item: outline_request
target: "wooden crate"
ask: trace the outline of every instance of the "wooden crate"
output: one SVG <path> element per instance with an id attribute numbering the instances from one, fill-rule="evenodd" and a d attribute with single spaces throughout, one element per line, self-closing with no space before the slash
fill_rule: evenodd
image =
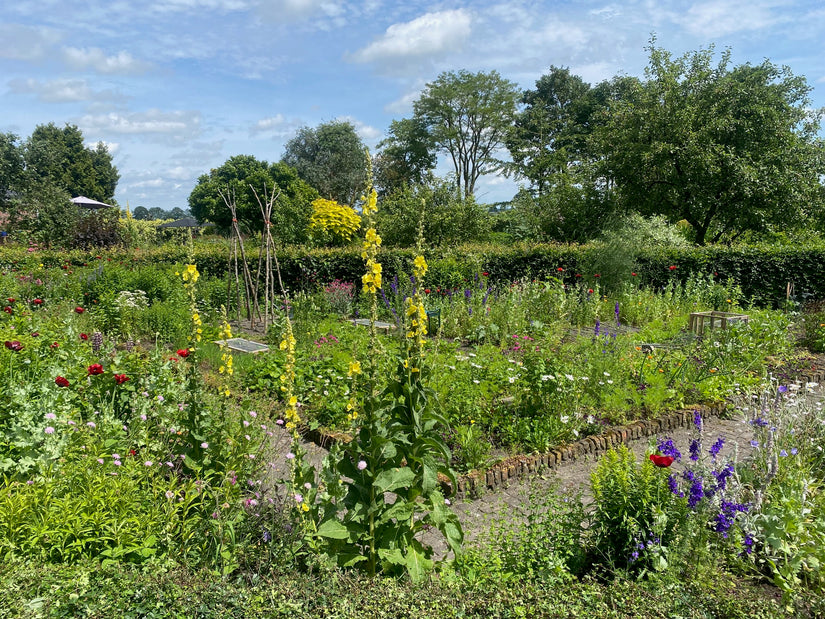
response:
<path id="1" fill-rule="evenodd" d="M 690 314 L 689 323 L 689 330 L 700 337 L 706 329 L 711 330 L 716 328 L 727 329 L 729 325 L 742 322 L 747 323 L 749 320 L 749 316 L 745 314 L 715 311 L 697 312 Z"/>

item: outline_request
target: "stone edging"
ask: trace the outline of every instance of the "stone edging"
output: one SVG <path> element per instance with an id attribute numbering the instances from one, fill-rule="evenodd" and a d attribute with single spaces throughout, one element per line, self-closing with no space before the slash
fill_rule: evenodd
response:
<path id="1" fill-rule="evenodd" d="M 727 409 L 727 404 L 723 402 L 711 405 L 699 405 L 675 411 L 653 420 L 643 420 L 613 428 L 601 434 L 589 436 L 572 443 L 559 446 L 544 454 L 521 455 L 510 458 L 487 469 L 481 469 L 457 476 L 456 498 L 475 496 L 484 491 L 496 491 L 511 480 L 556 469 L 564 463 L 575 461 L 582 456 L 602 454 L 615 446 L 687 426 L 693 422 L 695 410 L 699 412 L 703 419 L 710 417 L 720 417 Z M 317 429 L 304 428 L 300 431 L 304 439 L 324 447 L 340 441 L 349 442 L 350 437 L 344 434 L 327 434 Z M 798 375 L 797 382 L 825 383 L 825 369 L 811 373 Z M 442 486 L 448 495 L 452 495 L 452 487 L 448 480 L 442 479 Z"/>
<path id="2" fill-rule="evenodd" d="M 725 402 L 711 405 L 699 405 L 669 413 L 657 419 L 637 421 L 627 425 L 613 428 L 601 434 L 588 436 L 573 443 L 560 446 L 544 454 L 537 454 L 517 456 L 486 469 L 477 470 L 457 476 L 456 498 L 463 498 L 477 495 L 483 491 L 496 491 L 510 480 L 556 469 L 564 463 L 574 461 L 583 456 L 590 455 L 599 455 L 620 444 L 626 444 L 630 441 L 648 437 L 687 426 L 693 422 L 695 410 L 699 412 L 703 419 L 710 417 L 719 417 L 728 409 Z M 800 374 L 796 381 L 822 383 L 825 379 L 825 369 L 809 374 Z M 445 483 L 445 490 L 450 491 L 450 483 Z"/>

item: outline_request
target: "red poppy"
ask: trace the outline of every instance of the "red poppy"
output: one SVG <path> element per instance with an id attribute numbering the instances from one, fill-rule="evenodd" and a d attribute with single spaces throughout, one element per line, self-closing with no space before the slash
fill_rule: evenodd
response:
<path id="1" fill-rule="evenodd" d="M 129 456 L 134 456 L 137 454 L 136 450 L 132 449 L 130 449 L 128 453 Z"/>
<path id="2" fill-rule="evenodd" d="M 21 351 L 23 348 L 22 344 L 18 341 L 5 341 L 4 344 L 7 349 L 17 352 Z"/>
<path id="3" fill-rule="evenodd" d="M 7 312 L 8 314 L 12 314 L 13 312 L 12 308 L 9 306 L 5 306 L 7 307 L 4 307 L 3 311 Z"/>
<path id="4" fill-rule="evenodd" d="M 79 314 L 81 314 L 85 312 L 85 309 L 79 306 L 77 307 L 76 307 L 74 311 Z"/>
<path id="5" fill-rule="evenodd" d="M 594 292 L 592 288 L 587 290 L 588 294 L 592 294 Z"/>
<path id="6" fill-rule="evenodd" d="M 84 341 L 88 340 L 88 335 L 85 333 L 80 333 L 80 336 L 79 334 L 80 339 Z"/>
<path id="7" fill-rule="evenodd" d="M 482 276 L 486 277 L 489 276 L 489 273 L 485 271 L 486 272 L 482 272 Z"/>
<path id="8" fill-rule="evenodd" d="M 637 273 L 635 272 L 631 272 L 631 275 L 634 277 L 638 276 L 637 275 Z"/>
<path id="9" fill-rule="evenodd" d="M 101 364 L 94 363 L 88 366 L 87 370 L 89 376 L 102 374 L 104 370 Z"/>
<path id="10" fill-rule="evenodd" d="M 37 298 L 32 301 L 33 304 L 38 306 L 43 304 L 43 300 L 39 298 Z"/>
<path id="11" fill-rule="evenodd" d="M 666 468 L 670 466 L 674 462 L 674 458 L 671 456 L 663 456 L 654 454 L 650 454 L 649 458 L 654 464 L 656 466 L 662 468 Z"/>
<path id="12" fill-rule="evenodd" d="M 58 387 L 68 387 L 70 384 L 68 380 L 64 377 L 62 376 L 58 376 L 55 378 L 55 382 Z"/>
<path id="13" fill-rule="evenodd" d="M 114 377 L 116 384 L 120 385 L 130 380 L 130 379 L 127 375 L 123 374 L 115 374 Z"/>
<path id="14" fill-rule="evenodd" d="M 57 342 L 53 342 L 50 346 L 50 348 L 55 349 L 59 348 L 59 343 Z"/>
<path id="15" fill-rule="evenodd" d="M 431 292 L 429 288 L 427 288 L 423 291 L 427 294 L 429 294 Z"/>
<path id="16" fill-rule="evenodd" d="M 669 270 L 674 271 L 672 270 L 676 270 L 676 265 L 671 265 L 670 267 L 669 265 Z"/>
<path id="17" fill-rule="evenodd" d="M 184 358 L 188 357 L 190 353 L 190 349 L 180 349 L 176 351 L 176 353 L 179 357 Z"/>
<path id="18" fill-rule="evenodd" d="M 562 267 L 558 267 L 557 270 L 557 272 L 563 272 L 564 270 Z"/>

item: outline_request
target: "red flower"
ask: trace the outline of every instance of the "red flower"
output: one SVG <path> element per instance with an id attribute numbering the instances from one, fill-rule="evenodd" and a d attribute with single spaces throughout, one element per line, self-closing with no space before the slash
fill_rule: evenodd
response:
<path id="1" fill-rule="evenodd" d="M 138 453 L 133 449 L 130 449 L 128 453 L 129 456 L 134 456 Z"/>
<path id="2" fill-rule="evenodd" d="M 87 370 L 89 376 L 102 374 L 104 370 L 101 364 L 96 363 L 88 366 Z"/>
<path id="3" fill-rule="evenodd" d="M 671 265 L 670 267 L 669 265 L 669 270 L 672 271 L 677 269 L 676 265 Z"/>
<path id="4" fill-rule="evenodd" d="M 7 302 L 10 304 L 12 304 L 16 302 L 16 299 L 14 298 L 7 298 Z"/>
<path id="5" fill-rule="evenodd" d="M 50 348 L 55 349 L 59 348 L 59 343 L 57 342 L 53 342 L 50 346 Z"/>
<path id="6" fill-rule="evenodd" d="M 592 294 L 594 292 L 592 288 L 587 290 L 588 294 Z"/>
<path id="7" fill-rule="evenodd" d="M 649 458 L 654 464 L 656 466 L 662 468 L 666 468 L 670 466 L 674 462 L 674 458 L 671 456 L 663 456 L 654 454 L 650 454 Z"/>
<path id="8" fill-rule="evenodd" d="M 79 314 L 80 314 L 84 313 L 85 309 L 79 306 L 77 307 L 76 307 L 74 311 Z"/>
<path id="9" fill-rule="evenodd" d="M 180 349 L 176 351 L 176 353 L 179 357 L 184 358 L 188 357 L 190 353 L 190 349 Z"/>
<path id="10" fill-rule="evenodd" d="M 429 288 L 427 288 L 423 291 L 427 294 L 429 294 L 431 292 Z"/>
<path id="11" fill-rule="evenodd" d="M 634 277 L 638 276 L 637 275 L 637 273 L 635 272 L 631 272 L 631 275 Z"/>
<path id="12" fill-rule="evenodd" d="M 486 277 L 489 276 L 489 273 L 485 271 L 486 272 L 482 272 L 482 276 Z"/>
<path id="13" fill-rule="evenodd" d="M 575 277 L 577 278 L 581 278 L 582 276 L 582 275 L 577 273 L 576 275 L 575 273 Z"/>
<path id="14" fill-rule="evenodd" d="M 80 339 L 84 341 L 88 340 L 88 335 L 85 333 L 80 333 L 80 336 L 79 334 Z"/>
<path id="15" fill-rule="evenodd" d="M 558 267 L 557 270 L 557 272 L 563 272 L 564 270 L 562 267 Z"/>
<path id="16" fill-rule="evenodd" d="M 7 349 L 17 352 L 21 351 L 23 348 L 22 344 L 18 341 L 5 341 L 4 344 Z"/>
<path id="17" fill-rule="evenodd" d="M 179 362 L 179 359 L 180 358 L 172 356 L 174 357 L 170 357 L 169 360 L 175 362 Z"/>
<path id="18" fill-rule="evenodd" d="M 594 275 L 594 277 L 599 278 L 600 278 L 600 273 L 599 275 L 598 273 Z"/>
<path id="19" fill-rule="evenodd" d="M 64 377 L 62 376 L 58 376 L 55 378 L 55 382 L 58 387 L 68 387 L 70 384 L 68 380 Z"/>
<path id="20" fill-rule="evenodd" d="M 5 306 L 7 307 L 4 307 L 3 311 L 7 312 L 8 314 L 12 314 L 13 312 L 12 308 L 9 306 Z"/>
<path id="21" fill-rule="evenodd" d="M 115 380 L 117 385 L 120 385 L 130 380 L 130 379 L 127 375 L 123 374 L 115 374 L 114 377 Z"/>
<path id="22" fill-rule="evenodd" d="M 43 300 L 39 298 L 37 298 L 32 301 L 33 304 L 38 306 L 43 304 Z"/>
<path id="23" fill-rule="evenodd" d="M 38 337 L 40 336 L 39 332 L 35 331 L 36 332 L 32 332 L 31 335 L 33 337 Z"/>

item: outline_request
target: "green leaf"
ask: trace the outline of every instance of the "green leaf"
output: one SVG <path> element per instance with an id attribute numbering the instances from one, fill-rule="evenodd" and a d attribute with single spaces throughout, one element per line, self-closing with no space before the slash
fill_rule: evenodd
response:
<path id="1" fill-rule="evenodd" d="M 321 523 L 316 532 L 318 536 L 334 539 L 347 539 L 349 536 L 349 532 L 346 526 L 336 519 L 331 519 Z"/>
<path id="2" fill-rule="evenodd" d="M 374 483 L 376 491 L 382 493 L 397 490 L 395 489 L 408 487 L 414 482 L 415 476 L 411 469 L 406 467 L 402 468 L 394 468 L 389 470 L 383 471 L 376 476 Z"/>

